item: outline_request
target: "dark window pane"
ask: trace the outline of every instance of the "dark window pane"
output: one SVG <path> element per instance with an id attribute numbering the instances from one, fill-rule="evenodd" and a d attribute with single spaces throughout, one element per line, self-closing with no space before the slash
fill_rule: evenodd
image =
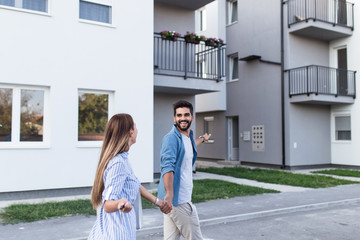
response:
<path id="1" fill-rule="evenodd" d="M 103 140 L 103 136 L 108 119 L 108 108 L 109 94 L 81 93 L 79 93 L 79 109 L 78 132 L 78 141 L 99 141 Z"/>
<path id="2" fill-rule="evenodd" d="M 0 88 L 0 142 L 9 141 L 11 141 L 11 137 L 12 119 L 12 89 Z"/>
<path id="3" fill-rule="evenodd" d="M 44 91 L 40 90 L 27 90 L 21 89 L 21 103 L 20 136 L 20 141 L 43 141 L 43 131 L 44 97 Z"/>
<path id="4" fill-rule="evenodd" d="M 94 21 L 102 22 L 107 23 L 111 23 L 110 16 L 111 12 L 111 7 L 94 3 L 92 3 L 84 1 L 80 1 L 80 5 L 79 14 L 80 19 L 84 19 Z"/>
<path id="5" fill-rule="evenodd" d="M 26 9 L 32 10 L 36 11 L 47 12 L 47 0 L 23 0 L 23 8 Z"/>
<path id="6" fill-rule="evenodd" d="M 10 6 L 14 7 L 15 5 L 15 0 L 0 0 L 0 5 Z"/>

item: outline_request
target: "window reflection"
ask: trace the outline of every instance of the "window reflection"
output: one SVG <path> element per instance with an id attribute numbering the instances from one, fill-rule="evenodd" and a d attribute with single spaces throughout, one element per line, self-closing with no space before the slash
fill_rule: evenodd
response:
<path id="1" fill-rule="evenodd" d="M 44 104 L 44 91 L 40 90 L 21 90 L 21 108 L 20 131 L 20 141 L 43 141 L 43 126 Z"/>
<path id="2" fill-rule="evenodd" d="M 11 137 L 12 119 L 12 98 L 13 92 L 12 94 L 12 89 L 0 88 L 0 142 L 9 141 L 11 141 Z"/>
<path id="3" fill-rule="evenodd" d="M 108 119 L 108 110 L 109 94 L 103 94 L 89 93 L 79 92 L 79 108 L 78 131 L 78 141 L 99 141 L 103 140 L 103 136 Z"/>

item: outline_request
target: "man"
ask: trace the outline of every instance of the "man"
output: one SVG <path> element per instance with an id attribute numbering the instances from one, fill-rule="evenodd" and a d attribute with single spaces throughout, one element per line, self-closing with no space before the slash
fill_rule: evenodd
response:
<path id="1" fill-rule="evenodd" d="M 191 124 L 194 119 L 193 112 L 193 107 L 191 103 L 181 100 L 174 104 L 174 125 L 172 129 L 162 140 L 161 155 L 161 174 L 158 192 L 158 197 L 168 203 L 169 207 L 172 207 L 172 211 L 168 214 L 164 215 L 164 239 L 180 239 L 181 235 L 188 240 L 192 240 L 203 239 L 201 233 L 197 211 L 191 200 L 193 184 L 192 173 L 192 168 L 195 163 L 197 155 L 197 151 L 196 147 L 203 142 L 208 141 L 211 135 L 206 133 L 202 136 L 194 140 L 193 132 L 190 128 Z"/>

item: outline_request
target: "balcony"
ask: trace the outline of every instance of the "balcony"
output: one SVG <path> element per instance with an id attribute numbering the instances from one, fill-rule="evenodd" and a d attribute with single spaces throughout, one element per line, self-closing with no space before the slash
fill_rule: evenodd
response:
<path id="1" fill-rule="evenodd" d="M 154 39 L 154 84 L 155 92 L 190 94 L 196 94 L 221 91 L 222 87 L 220 83 L 225 76 L 225 45 L 218 47 L 207 46 L 202 42 L 199 44 L 186 43 L 184 39 L 179 37 L 177 41 L 163 40 L 159 34 L 155 34 Z"/>
<path id="2" fill-rule="evenodd" d="M 289 32 L 298 35 L 311 38 L 329 41 L 349 36 L 351 36 L 354 29 L 354 4 L 352 3 L 345 2 L 345 0 L 288 0 L 288 22 Z"/>
<path id="3" fill-rule="evenodd" d="M 290 102 L 295 103 L 335 104 L 343 103 L 348 104 L 353 103 L 356 96 L 356 71 L 351 71 L 320 66 L 313 65 L 287 70 L 289 78 L 289 92 Z"/>
<path id="4" fill-rule="evenodd" d="M 179 7 L 188 9 L 192 10 L 196 10 L 214 1 L 215 0 L 180 0 L 182 1 L 176 0 L 155 0 L 153 1 L 169 5 L 176 7 Z"/>

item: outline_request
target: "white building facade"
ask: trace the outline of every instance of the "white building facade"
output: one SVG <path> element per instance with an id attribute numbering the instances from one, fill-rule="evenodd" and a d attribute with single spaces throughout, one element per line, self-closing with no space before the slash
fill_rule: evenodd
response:
<path id="1" fill-rule="evenodd" d="M 92 186 L 101 147 L 101 137 L 107 120 L 114 114 L 124 112 L 132 115 L 139 131 L 137 143 L 130 150 L 130 160 L 136 174 L 142 182 L 153 182 L 153 176 L 153 6 L 153 2 L 144 0 L 137 1 L 93 0 L 80 1 L 62 0 L 31 0 L 27 1 L 1 0 L 0 5 L 1 56 L 0 61 L 2 68 L 0 75 L 0 192 L 5 192 Z"/>

